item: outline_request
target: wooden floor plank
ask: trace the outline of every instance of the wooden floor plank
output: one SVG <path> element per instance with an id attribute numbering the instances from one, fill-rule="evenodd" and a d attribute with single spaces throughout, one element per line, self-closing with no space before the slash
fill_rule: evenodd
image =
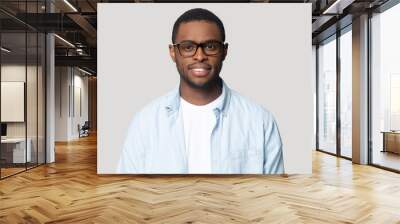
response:
<path id="1" fill-rule="evenodd" d="M 272 176 L 250 175 L 219 175 L 215 176 L 201 175 L 171 175 L 165 176 L 127 175 L 96 175 L 96 136 L 91 136 L 80 140 L 56 144 L 56 163 L 42 166 L 0 181 L 0 223 L 400 223 L 400 175 L 373 167 L 353 164 L 349 161 L 318 152 L 313 152 L 313 175 Z"/>

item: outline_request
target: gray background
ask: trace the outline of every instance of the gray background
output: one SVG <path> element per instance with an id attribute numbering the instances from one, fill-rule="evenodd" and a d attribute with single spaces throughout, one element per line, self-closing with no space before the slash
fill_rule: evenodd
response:
<path id="1" fill-rule="evenodd" d="M 186 10 L 198 7 L 209 9 L 222 19 L 226 32 L 226 40 L 229 44 L 228 54 L 220 75 L 231 88 L 261 104 L 273 113 L 277 121 L 283 142 L 285 171 L 290 174 L 296 173 L 307 174 L 311 173 L 314 122 L 313 99 L 313 78 L 311 56 L 312 52 L 311 37 L 311 4 L 224 3 L 220 4 L 156 4 L 152 3 L 134 4 L 111 4 L 103 3 L 98 5 L 98 141 L 97 154 L 98 164 L 97 169 L 99 174 L 111 174 L 115 171 L 129 124 L 134 114 L 151 100 L 165 94 L 179 83 L 179 75 L 168 53 L 168 46 L 171 42 L 172 23 Z"/>

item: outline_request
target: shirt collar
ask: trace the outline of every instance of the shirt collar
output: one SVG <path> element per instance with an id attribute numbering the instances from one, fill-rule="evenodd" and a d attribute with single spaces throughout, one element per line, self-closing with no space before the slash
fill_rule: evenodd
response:
<path id="1" fill-rule="evenodd" d="M 179 85 L 178 85 L 168 94 L 166 103 L 165 108 L 168 114 L 169 115 L 179 110 L 180 104 L 180 100 Z M 221 94 L 223 99 L 217 104 L 215 110 L 222 113 L 225 117 L 228 110 L 229 105 L 231 96 L 231 91 L 230 89 L 222 79 L 223 90 Z"/>

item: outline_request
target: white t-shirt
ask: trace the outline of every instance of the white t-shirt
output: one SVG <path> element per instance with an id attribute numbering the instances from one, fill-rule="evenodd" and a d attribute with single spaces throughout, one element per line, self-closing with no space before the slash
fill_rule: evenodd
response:
<path id="1" fill-rule="evenodd" d="M 216 123 L 216 117 L 214 111 L 219 102 L 223 100 L 223 92 L 218 98 L 208 104 L 200 106 L 194 105 L 186 101 L 181 97 L 180 105 L 183 118 L 186 154 L 188 161 L 188 173 L 205 174 L 211 173 L 211 137 L 212 131 Z"/>

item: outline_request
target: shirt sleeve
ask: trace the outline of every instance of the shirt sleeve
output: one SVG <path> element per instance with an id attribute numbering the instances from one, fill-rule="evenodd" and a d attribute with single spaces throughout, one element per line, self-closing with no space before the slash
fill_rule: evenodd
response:
<path id="1" fill-rule="evenodd" d="M 139 117 L 137 114 L 133 119 L 129 127 L 123 147 L 122 153 L 121 153 L 119 161 L 117 168 L 117 174 L 129 174 L 144 173 L 145 169 L 145 155 L 140 132 Z"/>
<path id="2" fill-rule="evenodd" d="M 274 118 L 271 113 L 267 112 L 266 114 L 266 118 L 264 121 L 264 170 L 264 174 L 284 174 L 284 165 L 282 147 L 282 143 L 277 124 Z"/>

